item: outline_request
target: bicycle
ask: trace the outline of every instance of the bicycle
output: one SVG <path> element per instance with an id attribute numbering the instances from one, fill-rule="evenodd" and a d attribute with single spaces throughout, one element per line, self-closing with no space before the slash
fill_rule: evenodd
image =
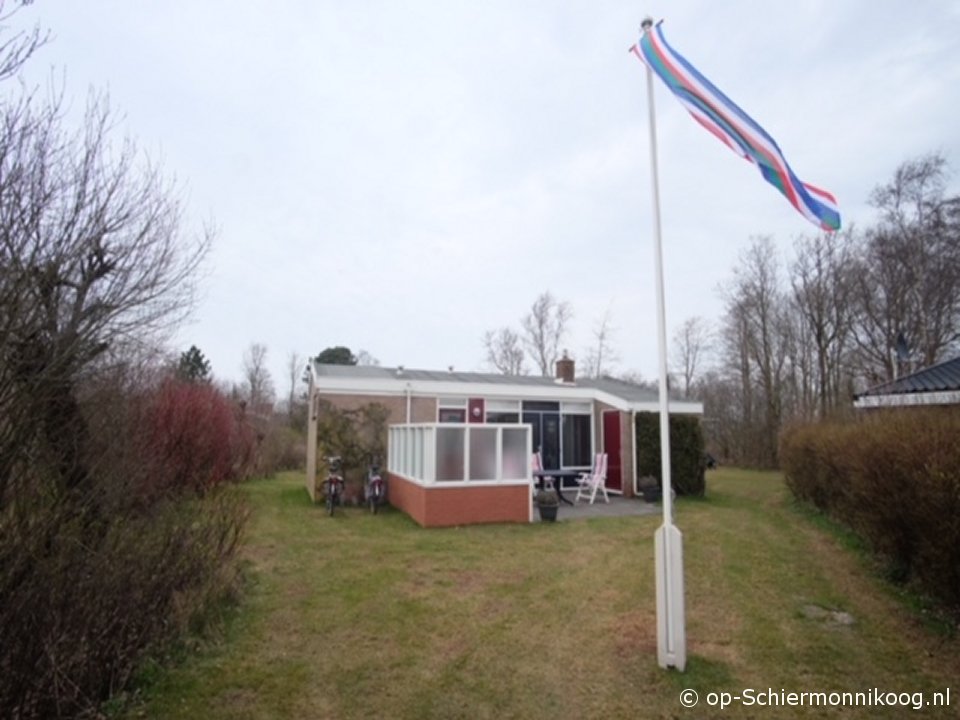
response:
<path id="1" fill-rule="evenodd" d="M 369 508 L 373 514 L 377 514 L 379 506 L 383 501 L 385 496 L 385 483 L 380 473 L 379 462 L 373 461 L 368 468 L 365 495 Z"/>
<path id="2" fill-rule="evenodd" d="M 324 483 L 324 488 L 326 508 L 327 513 L 332 517 L 336 506 L 342 503 L 342 497 L 344 482 L 342 475 L 340 474 L 341 460 L 340 456 L 332 456 L 327 458 L 328 466 L 329 467 L 328 476 Z"/>

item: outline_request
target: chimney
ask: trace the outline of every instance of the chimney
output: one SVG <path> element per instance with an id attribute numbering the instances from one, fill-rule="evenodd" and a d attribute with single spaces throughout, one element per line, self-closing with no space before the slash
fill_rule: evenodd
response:
<path id="1" fill-rule="evenodd" d="M 555 362 L 557 380 L 566 383 L 573 384 L 575 381 L 575 364 L 574 360 L 568 357 L 567 350 L 564 350 L 563 357 Z"/>

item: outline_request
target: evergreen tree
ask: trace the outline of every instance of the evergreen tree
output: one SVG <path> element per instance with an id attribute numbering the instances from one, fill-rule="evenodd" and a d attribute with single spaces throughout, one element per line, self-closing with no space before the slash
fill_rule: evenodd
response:
<path id="1" fill-rule="evenodd" d="M 337 346 L 333 347 L 329 347 L 324 350 L 316 357 L 316 361 L 323 364 L 356 365 L 358 360 L 349 348 L 342 346 Z"/>
<path id="2" fill-rule="evenodd" d="M 193 344 L 189 349 L 182 354 L 178 363 L 177 370 L 177 376 L 182 379 L 191 382 L 210 382 L 211 367 L 209 362 L 200 350 Z"/>

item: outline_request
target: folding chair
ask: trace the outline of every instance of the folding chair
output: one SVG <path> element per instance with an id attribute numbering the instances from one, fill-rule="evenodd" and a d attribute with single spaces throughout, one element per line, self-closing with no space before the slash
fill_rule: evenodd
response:
<path id="1" fill-rule="evenodd" d="M 609 498 L 606 487 L 607 457 L 607 453 L 598 453 L 595 457 L 593 469 L 588 473 L 583 473 L 578 480 L 578 488 L 577 495 L 574 502 L 578 503 L 581 497 L 586 497 L 589 493 L 590 499 L 590 505 L 594 503 L 598 491 L 602 491 L 604 496 L 605 502 L 609 503 Z"/>

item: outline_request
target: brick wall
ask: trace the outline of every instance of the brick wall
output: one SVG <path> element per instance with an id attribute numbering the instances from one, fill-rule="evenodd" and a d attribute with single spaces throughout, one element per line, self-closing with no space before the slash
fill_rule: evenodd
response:
<path id="1" fill-rule="evenodd" d="M 389 413 L 387 424 L 402 424 L 407 422 L 406 415 L 407 399 L 404 395 L 329 394 L 319 393 L 320 398 L 343 410 L 354 410 L 371 403 L 379 403 L 388 409 Z M 411 423 L 437 422 L 437 402 L 435 397 L 422 397 L 412 396 L 411 401 Z"/>
<path id="2" fill-rule="evenodd" d="M 425 487 L 388 473 L 388 499 L 393 506 L 405 512 L 423 527 L 444 527 L 483 523 L 508 522 L 527 523 L 530 519 L 530 503 L 531 493 L 529 485 L 478 486 L 446 487 Z"/>

